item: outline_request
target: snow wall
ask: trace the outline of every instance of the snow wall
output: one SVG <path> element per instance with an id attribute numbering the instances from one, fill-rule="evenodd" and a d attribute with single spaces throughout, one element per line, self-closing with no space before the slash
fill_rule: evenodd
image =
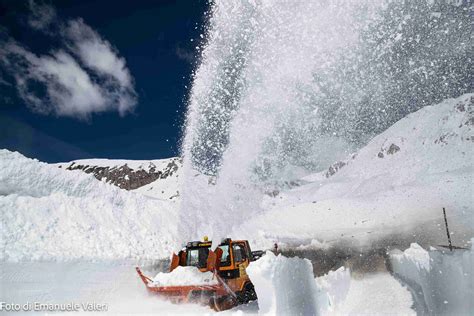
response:
<path id="1" fill-rule="evenodd" d="M 474 276 L 473 272 L 474 264 L 474 249 L 467 250 L 457 249 L 452 252 L 433 248 L 428 251 L 417 244 L 410 244 L 412 246 L 403 252 L 398 250 L 394 251 L 390 254 L 390 260 L 394 274 L 403 282 L 409 286 L 416 302 L 417 314 L 452 315 L 471 315 L 474 310 Z"/>
<path id="2" fill-rule="evenodd" d="M 320 315 L 332 310 L 332 307 L 342 301 L 347 294 L 350 282 L 350 271 L 344 268 L 341 268 L 315 280 L 313 273 L 313 268 L 311 263 L 308 259 L 292 258 L 288 258 L 281 255 L 276 256 L 271 252 L 268 251 L 265 256 L 253 263 L 246 269 L 255 287 L 257 294 L 260 314 L 277 315 Z"/>
<path id="3" fill-rule="evenodd" d="M 25 157 L 18 153 L 0 149 L 0 260 L 14 261 L 33 260 L 109 259 L 151 259 L 167 257 L 177 246 L 173 241 L 176 234 L 176 217 L 171 203 L 145 197 L 96 180 L 91 174 L 86 174 L 80 171 L 68 171 Z"/>

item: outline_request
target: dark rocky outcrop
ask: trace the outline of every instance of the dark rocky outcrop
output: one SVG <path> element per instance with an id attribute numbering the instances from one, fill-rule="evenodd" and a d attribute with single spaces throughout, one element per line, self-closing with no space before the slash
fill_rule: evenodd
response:
<path id="1" fill-rule="evenodd" d="M 182 162 L 181 158 L 171 158 L 166 166 L 160 170 L 158 170 L 155 164 L 151 160 L 145 168 L 132 169 L 126 164 L 119 166 L 102 166 L 86 165 L 74 162 L 71 163 L 64 168 L 67 170 L 81 170 L 86 173 L 93 174 L 96 179 L 110 183 L 127 190 L 133 190 L 160 179 L 164 179 L 175 174 L 181 166 Z"/>
<path id="2" fill-rule="evenodd" d="M 333 175 L 340 169 L 346 165 L 347 163 L 342 161 L 338 161 L 329 167 L 328 170 L 325 175 L 327 179 Z"/>

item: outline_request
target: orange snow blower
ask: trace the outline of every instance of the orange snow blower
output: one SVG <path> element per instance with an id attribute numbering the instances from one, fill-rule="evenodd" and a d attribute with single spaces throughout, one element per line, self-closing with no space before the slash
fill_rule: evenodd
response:
<path id="1" fill-rule="evenodd" d="M 137 266 L 136 270 L 150 293 L 157 294 L 170 300 L 175 303 L 190 302 L 208 305 L 217 311 L 228 309 L 240 304 L 247 303 L 257 299 L 255 289 L 246 272 L 246 267 L 252 262 L 263 256 L 263 251 L 251 251 L 248 240 L 232 240 L 228 238 L 223 240 L 214 251 L 210 250 L 212 243 L 205 236 L 204 241 L 197 241 L 189 242 L 177 255 L 173 253 L 170 266 L 170 273 L 178 267 L 196 267 L 201 273 L 212 272 L 212 280 L 209 284 L 163 285 L 157 284 L 151 279 L 143 274 Z"/>

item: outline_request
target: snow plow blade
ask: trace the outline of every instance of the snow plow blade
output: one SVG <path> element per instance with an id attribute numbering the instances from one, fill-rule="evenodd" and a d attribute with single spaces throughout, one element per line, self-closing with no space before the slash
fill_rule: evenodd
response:
<path id="1" fill-rule="evenodd" d="M 175 303 L 197 303 L 209 306 L 217 311 L 228 309 L 240 304 L 244 304 L 257 299 L 254 287 L 246 272 L 247 267 L 251 261 L 257 260 L 264 252 L 252 252 L 248 240 L 233 240 L 229 238 L 224 239 L 215 249 L 211 250 L 212 242 L 208 241 L 206 236 L 203 241 L 190 241 L 177 255 L 173 253 L 170 264 L 169 273 L 177 277 L 176 282 L 171 283 L 166 274 L 160 273 L 154 280 L 144 275 L 137 266 L 136 271 L 146 287 L 149 293 L 156 294 Z M 190 279 L 186 271 L 193 271 Z M 201 276 L 198 272 L 207 273 L 202 275 L 204 279 L 200 280 Z M 165 276 L 165 281 L 158 279 Z"/>
<path id="2" fill-rule="evenodd" d="M 213 285 L 194 285 L 172 286 L 162 286 L 154 285 L 152 279 L 144 275 L 142 271 L 136 266 L 136 271 L 146 286 L 147 289 L 150 293 L 158 295 L 174 303 L 196 303 L 209 306 L 217 311 L 228 309 L 236 305 L 237 305 L 234 293 L 229 293 L 227 289 L 218 276 L 219 284 Z"/>

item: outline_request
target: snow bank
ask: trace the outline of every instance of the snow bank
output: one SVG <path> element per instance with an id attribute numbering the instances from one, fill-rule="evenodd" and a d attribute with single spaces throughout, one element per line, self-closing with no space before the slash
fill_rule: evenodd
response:
<path id="1" fill-rule="evenodd" d="M 276 256 L 271 252 L 268 251 L 265 256 L 249 265 L 247 272 L 255 287 L 258 296 L 259 312 L 263 314 L 282 315 L 315 315 L 319 313 L 316 299 L 317 295 L 317 289 L 313 274 L 311 262 L 307 259 L 289 258 L 280 255 Z"/>
<path id="2" fill-rule="evenodd" d="M 412 244 L 411 247 L 403 252 L 399 251 L 393 251 L 390 255 L 390 261 L 395 275 L 408 285 L 411 289 L 417 303 L 416 305 L 418 313 L 426 313 L 440 315 L 466 315 L 471 314 L 474 309 L 474 303 L 472 299 L 474 295 L 474 249 L 466 250 L 454 250 L 453 252 L 431 248 L 428 252 L 416 244 Z M 474 237 L 470 242 L 474 243 Z"/>
<path id="3" fill-rule="evenodd" d="M 246 270 L 255 287 L 258 297 L 259 313 L 263 314 L 278 315 L 315 315 L 322 314 L 332 309 L 333 305 L 337 304 L 343 300 L 348 291 L 350 282 L 350 275 L 349 271 L 343 268 L 331 272 L 327 275 L 316 279 L 314 279 L 312 264 L 309 260 L 297 258 L 288 258 L 281 255 L 276 256 L 271 252 L 268 251 L 265 256 L 255 262 L 252 262 Z"/>
<path id="4" fill-rule="evenodd" d="M 98 181 L 92 176 L 79 171 L 68 171 L 27 158 L 16 152 L 0 149 L 0 206 L 1 224 L 0 243 L 2 248 L 0 252 L 0 260 L 16 261 L 21 260 L 66 260 L 82 258 L 89 259 L 147 258 L 166 258 L 175 246 L 177 219 L 173 204 L 148 198 L 140 194 L 132 193 Z"/>
<path id="5" fill-rule="evenodd" d="M 161 272 L 157 274 L 153 280 L 153 285 L 160 286 L 170 286 L 174 285 L 178 286 L 191 285 L 214 285 L 218 284 L 217 278 L 215 278 L 212 272 L 202 272 L 194 266 L 186 267 L 178 266 L 171 272 L 167 273 Z"/>

